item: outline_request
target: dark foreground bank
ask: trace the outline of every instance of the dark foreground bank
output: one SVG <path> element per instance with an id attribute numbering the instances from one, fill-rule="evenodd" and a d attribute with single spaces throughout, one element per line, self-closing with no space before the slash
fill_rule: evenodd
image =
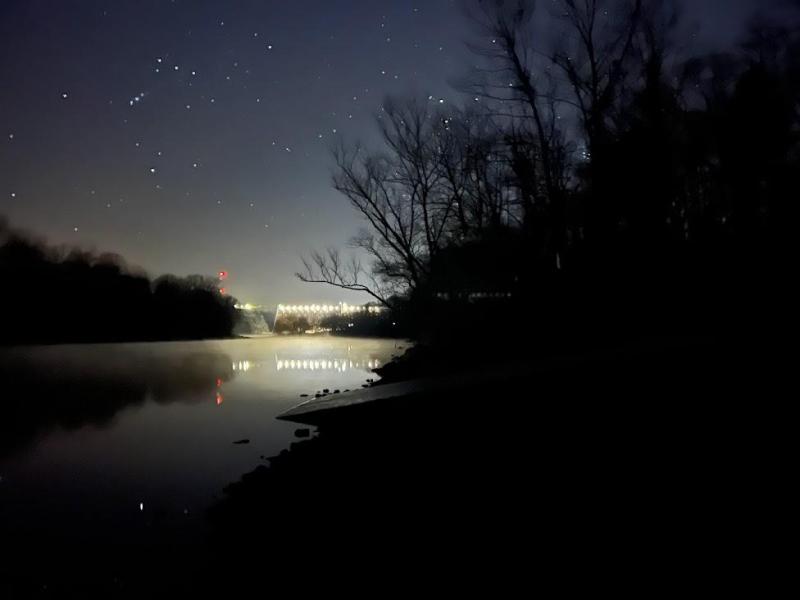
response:
<path id="1" fill-rule="evenodd" d="M 228 498 L 212 513 L 216 544 L 226 548 L 255 535 L 281 536 L 294 554 L 309 549 L 327 562 L 389 573 L 406 581 L 434 581 L 454 589 L 515 590 L 522 584 L 534 589 L 546 581 L 568 589 L 679 590 L 692 578 L 704 589 L 714 579 L 727 578 L 729 583 L 754 572 L 760 560 L 752 551 L 767 538 L 774 515 L 764 511 L 766 498 L 779 498 L 789 439 L 779 434 L 784 409 L 778 384 L 780 367 L 771 349 L 700 341 L 673 341 L 589 354 L 522 368 L 503 381 L 470 379 L 450 394 L 419 392 L 381 402 L 373 402 L 296 417 L 320 427 L 315 438 L 300 442 L 228 489 Z M 279 523 L 268 515 L 285 514 Z"/>
<path id="2" fill-rule="evenodd" d="M 790 483 L 786 469 L 789 453 L 786 399 L 779 382 L 786 367 L 775 348 L 748 344 L 698 341 L 636 346 L 529 366 L 503 381 L 455 387 L 455 393 L 421 391 L 388 401 L 367 403 L 314 417 L 312 430 L 298 423 L 298 442 L 226 490 L 226 497 L 209 515 L 209 529 L 202 538 L 180 543 L 164 535 L 135 542 L 111 539 L 100 549 L 65 540 L 61 549 L 37 548 L 36 540 L 16 540 L 34 559 L 22 570 L 4 572 L 4 584 L 18 594 L 34 592 L 58 597 L 76 590 L 125 598 L 148 592 L 263 593 L 289 585 L 297 591 L 346 590 L 469 593 L 496 596 L 527 591 L 612 591 L 616 593 L 711 592 L 733 585 L 764 591 L 778 582 L 769 575 L 787 561 L 771 540 L 783 526 L 779 504 Z"/>

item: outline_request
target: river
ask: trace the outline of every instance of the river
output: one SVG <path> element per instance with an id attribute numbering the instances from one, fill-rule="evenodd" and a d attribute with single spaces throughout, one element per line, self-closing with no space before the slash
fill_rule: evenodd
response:
<path id="1" fill-rule="evenodd" d="M 291 444 L 298 426 L 276 420 L 275 416 L 303 400 L 301 394 L 358 388 L 374 375 L 370 370 L 383 364 L 407 345 L 403 341 L 328 337 L 265 337 L 222 341 L 64 346 L 0 349 L 0 372 L 3 376 L 6 399 L 0 423 L 0 536 L 13 534 L 20 536 L 63 535 L 72 539 L 133 538 L 154 527 L 192 533 L 202 527 L 205 510 L 221 496 L 223 488 Z"/>

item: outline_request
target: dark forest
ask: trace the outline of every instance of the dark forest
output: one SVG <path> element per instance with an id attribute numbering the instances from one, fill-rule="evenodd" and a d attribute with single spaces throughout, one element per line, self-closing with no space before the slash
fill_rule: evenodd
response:
<path id="1" fill-rule="evenodd" d="M 216 280 L 201 276 L 186 277 L 162 276 L 152 281 L 145 275 L 128 268 L 120 257 L 110 254 L 97 254 L 87 251 L 50 247 L 16 231 L 0 220 L 0 275 L 5 291 L 0 298 L 2 321 L 0 344 L 21 344 L 177 340 L 229 337 L 236 322 L 235 300 L 220 294 Z"/>

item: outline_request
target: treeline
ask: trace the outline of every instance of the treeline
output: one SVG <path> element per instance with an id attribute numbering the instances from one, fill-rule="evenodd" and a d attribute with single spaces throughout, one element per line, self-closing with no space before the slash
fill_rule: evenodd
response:
<path id="1" fill-rule="evenodd" d="M 732 51 L 705 56 L 688 55 L 681 41 L 681 22 L 677 2 L 634 0 L 584 2 L 561 0 L 554 14 L 537 13 L 531 1 L 472 3 L 471 19 L 479 30 L 473 48 L 482 63 L 462 86 L 468 95 L 461 109 L 432 100 L 387 100 L 376 118 L 384 144 L 377 152 L 350 145 L 337 149 L 334 185 L 364 218 L 366 227 L 352 242 L 372 263 L 344 260 L 336 250 L 311 255 L 300 278 L 369 293 L 381 302 L 407 312 L 422 334 L 438 333 L 453 339 L 485 330 L 535 333 L 539 339 L 564 344 L 579 338 L 662 332 L 729 333 L 780 326 L 796 236 L 796 207 L 800 193 L 800 27 L 761 19 L 751 23 L 746 38 Z M 548 43 L 534 35 L 538 18 L 549 18 L 554 41 Z"/>
<path id="2" fill-rule="evenodd" d="M 5 221 L 0 220 L 0 279 L 3 283 L 3 291 L 0 295 L 0 344 L 18 344 L 179 340 L 227 337 L 231 335 L 237 317 L 233 299 L 220 294 L 213 279 L 197 275 L 183 278 L 167 275 L 153 280 L 128 268 L 120 257 L 112 254 L 97 254 L 76 249 L 60 249 L 40 243 L 10 228 Z"/>

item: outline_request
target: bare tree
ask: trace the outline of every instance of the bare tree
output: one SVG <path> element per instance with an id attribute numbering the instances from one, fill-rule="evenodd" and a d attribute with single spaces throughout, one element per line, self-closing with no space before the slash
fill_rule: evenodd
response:
<path id="1" fill-rule="evenodd" d="M 559 15 L 566 25 L 565 34 L 560 48 L 553 53 L 552 60 L 565 74 L 572 94 L 571 102 L 578 110 L 586 134 L 589 153 L 594 152 L 599 144 L 604 142 L 611 126 L 613 111 L 619 100 L 629 75 L 628 62 L 634 52 L 635 38 L 640 29 L 643 15 L 642 0 L 561 0 L 561 11 Z"/>
<path id="2" fill-rule="evenodd" d="M 513 176 L 508 156 L 504 130 L 495 121 L 492 114 L 486 111 L 465 110 L 448 119 L 440 139 L 442 148 L 440 163 L 441 177 L 446 191 L 452 198 L 456 220 L 454 224 L 453 240 L 459 242 L 480 237 L 485 229 L 511 224 L 519 225 L 522 220 L 522 210 L 518 196 L 510 183 Z"/>
<path id="3" fill-rule="evenodd" d="M 304 271 L 296 273 L 297 277 L 307 283 L 322 283 L 347 290 L 367 293 L 382 304 L 388 307 L 394 291 L 393 286 L 383 284 L 373 275 L 365 270 L 360 261 L 355 257 L 345 261 L 338 250 L 330 248 L 324 253 L 316 251 L 312 252 L 310 258 L 303 258 Z"/>
<path id="4" fill-rule="evenodd" d="M 386 304 L 389 293 L 413 291 L 425 283 L 429 274 L 430 260 L 447 244 L 457 210 L 457 199 L 446 187 L 441 165 L 448 122 L 447 117 L 416 100 L 405 103 L 387 102 L 378 118 L 378 125 L 385 148 L 383 152 L 368 153 L 361 147 L 339 147 L 333 152 L 337 167 L 333 179 L 334 187 L 346 197 L 367 223 L 368 229 L 352 239 L 352 245 L 373 261 L 369 270 L 356 261 L 344 266 L 335 251 L 313 255 L 311 260 L 306 262 L 306 272 L 298 275 L 304 281 L 328 283 L 339 287 L 367 292 Z"/>
<path id="5" fill-rule="evenodd" d="M 552 256 L 558 266 L 566 244 L 566 155 L 564 149 L 564 137 L 560 127 L 558 88 L 548 59 L 535 50 L 531 25 L 537 4 L 531 0 L 518 0 L 510 2 L 479 0 L 468 7 L 468 15 L 477 26 L 485 43 L 471 46 L 475 53 L 488 59 L 488 65 L 473 92 L 494 103 L 494 109 L 499 116 L 505 118 L 508 144 L 507 152 L 520 203 L 524 209 L 523 224 L 531 230 L 533 219 L 546 219 L 550 224 L 550 235 L 544 251 Z"/>

